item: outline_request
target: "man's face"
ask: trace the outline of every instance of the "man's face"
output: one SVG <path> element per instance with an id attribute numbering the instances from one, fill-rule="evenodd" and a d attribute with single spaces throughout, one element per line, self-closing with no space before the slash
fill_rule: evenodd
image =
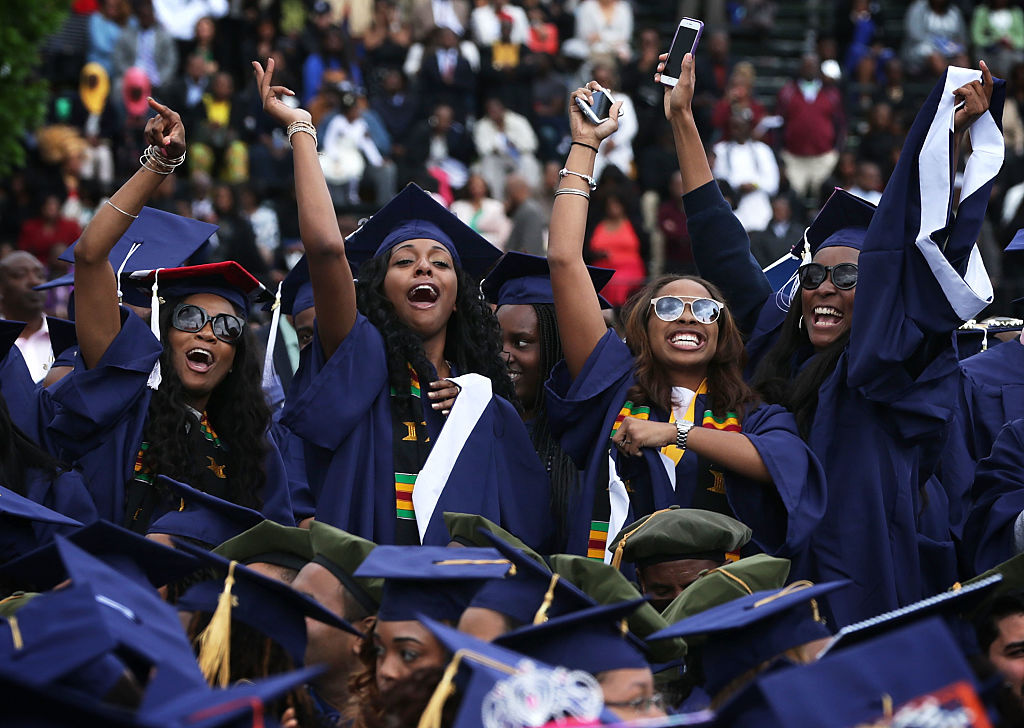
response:
<path id="1" fill-rule="evenodd" d="M 307 633 L 306 664 L 326 664 L 329 670 L 318 681 L 339 681 L 343 685 L 356 666 L 361 640 L 350 633 L 307 617 L 306 623 Z M 346 610 L 343 588 L 337 578 L 321 564 L 310 562 L 302 568 L 292 584 L 295 590 L 310 597 L 335 614 L 344 615 Z M 356 624 L 357 628 L 367 629 L 369 625 Z"/>
<path id="2" fill-rule="evenodd" d="M 1024 697 L 1024 613 L 1018 613 L 1004 617 L 996 622 L 997 636 L 989 647 L 988 656 L 990 660 L 998 670 L 1002 673 L 1007 684 L 1011 686 L 1018 697 Z"/>
<path id="3" fill-rule="evenodd" d="M 7 256 L 0 267 L 0 308 L 4 309 L 8 318 L 40 316 L 44 308 L 46 295 L 44 291 L 34 291 L 33 287 L 46 282 L 46 271 L 42 264 L 33 256 L 24 252 L 16 252 Z"/>
<path id="4" fill-rule="evenodd" d="M 715 561 L 704 559 L 685 559 L 652 564 L 638 569 L 638 577 L 643 595 L 651 598 L 651 603 L 658 611 L 662 611 L 683 591 L 696 580 L 702 571 L 716 568 L 721 565 Z"/>

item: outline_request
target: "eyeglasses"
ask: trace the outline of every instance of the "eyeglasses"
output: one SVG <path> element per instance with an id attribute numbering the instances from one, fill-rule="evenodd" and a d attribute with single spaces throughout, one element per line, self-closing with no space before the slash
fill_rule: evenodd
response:
<path id="1" fill-rule="evenodd" d="M 244 329 L 244 321 L 238 317 L 227 313 L 220 313 L 212 316 L 204 309 L 194 304 L 179 303 L 174 309 L 171 321 L 171 325 L 177 330 L 189 333 L 194 333 L 203 329 L 208 322 L 212 322 L 212 331 L 219 340 L 232 344 L 237 342 Z"/>
<path id="2" fill-rule="evenodd" d="M 679 319 L 684 313 L 688 304 L 695 319 L 702 324 L 711 324 L 717 320 L 725 304 L 709 298 L 686 296 L 662 296 L 651 299 L 651 303 L 658 318 L 667 322 L 673 322 Z"/>
<path id="3" fill-rule="evenodd" d="M 605 701 L 605 707 L 614 708 L 623 708 L 631 710 L 638 713 L 646 713 L 655 710 L 663 709 L 665 704 L 664 696 L 658 692 L 649 696 L 641 696 L 628 701 L 614 702 Z"/>
<path id="4" fill-rule="evenodd" d="M 834 266 L 825 266 L 821 264 L 811 262 L 799 267 L 798 276 L 801 287 L 807 290 L 817 289 L 831 273 L 832 285 L 839 290 L 848 290 L 856 287 L 858 276 L 858 265 L 853 263 L 841 263 Z"/>

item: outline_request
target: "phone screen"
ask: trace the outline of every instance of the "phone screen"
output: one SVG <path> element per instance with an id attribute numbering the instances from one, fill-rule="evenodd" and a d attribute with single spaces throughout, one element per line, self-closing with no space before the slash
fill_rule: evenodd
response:
<path id="1" fill-rule="evenodd" d="M 600 91 L 593 93 L 593 102 L 592 109 L 596 117 L 601 120 L 608 118 L 609 113 L 612 103 L 608 96 Z"/>
<path id="2" fill-rule="evenodd" d="M 700 29 L 682 26 L 679 26 L 671 47 L 669 53 L 665 68 L 665 74 L 673 78 L 678 77 L 680 70 L 684 55 L 691 51 Z"/>

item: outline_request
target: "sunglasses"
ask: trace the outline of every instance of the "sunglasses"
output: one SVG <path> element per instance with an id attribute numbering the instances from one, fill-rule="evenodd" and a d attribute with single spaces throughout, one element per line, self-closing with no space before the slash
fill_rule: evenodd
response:
<path id="1" fill-rule="evenodd" d="M 673 322 L 679 319 L 684 313 L 688 304 L 695 319 L 702 324 L 711 324 L 718 319 L 724 304 L 709 298 L 684 296 L 662 296 L 651 299 L 651 304 L 654 308 L 655 313 L 662 321 Z"/>
<path id="2" fill-rule="evenodd" d="M 817 289 L 826 279 L 830 273 L 833 286 L 840 290 L 848 290 L 856 287 L 858 276 L 858 265 L 853 263 L 841 263 L 834 266 L 825 266 L 821 264 L 811 262 L 799 267 L 798 276 L 801 287 L 807 290 Z"/>
<path id="3" fill-rule="evenodd" d="M 212 325 L 212 330 L 217 339 L 231 344 L 236 343 L 242 334 L 245 324 L 243 320 L 236 316 L 225 313 L 220 313 L 211 317 L 206 310 L 194 304 L 179 303 L 174 309 L 171 324 L 177 330 L 189 333 L 194 333 L 203 329 L 209 321 Z"/>

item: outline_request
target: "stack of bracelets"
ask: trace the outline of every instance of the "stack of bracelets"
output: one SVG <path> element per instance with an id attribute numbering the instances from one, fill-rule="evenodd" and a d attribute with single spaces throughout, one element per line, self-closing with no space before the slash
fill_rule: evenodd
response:
<path id="1" fill-rule="evenodd" d="M 143 153 L 140 158 L 140 164 L 149 171 L 162 175 L 167 175 L 171 173 L 185 161 L 185 152 L 178 158 L 171 159 L 166 157 L 156 145 L 150 145 Z"/>
<path id="2" fill-rule="evenodd" d="M 295 133 L 303 132 L 312 136 L 315 144 L 317 143 L 317 136 L 316 129 L 311 122 L 302 120 L 292 122 L 287 126 L 286 131 L 289 143 L 292 147 L 292 138 Z"/>

